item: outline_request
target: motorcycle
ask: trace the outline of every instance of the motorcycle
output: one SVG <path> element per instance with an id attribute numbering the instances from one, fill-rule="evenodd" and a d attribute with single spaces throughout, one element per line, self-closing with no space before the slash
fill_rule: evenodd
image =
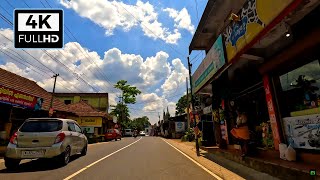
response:
<path id="1" fill-rule="evenodd" d="M 137 137 L 137 133 L 135 131 L 133 134 L 134 139 L 135 138 Z"/>

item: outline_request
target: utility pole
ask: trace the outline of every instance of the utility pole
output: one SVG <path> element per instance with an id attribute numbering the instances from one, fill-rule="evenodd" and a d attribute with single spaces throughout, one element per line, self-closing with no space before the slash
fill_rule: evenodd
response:
<path id="1" fill-rule="evenodd" d="M 59 76 L 59 74 L 55 74 L 52 78 L 55 78 L 54 83 L 52 96 L 50 106 L 50 110 L 53 106 L 53 101 L 55 93 L 55 89 L 57 77 Z"/>
<path id="2" fill-rule="evenodd" d="M 190 84 L 190 89 L 191 89 L 190 91 L 191 95 L 192 111 L 194 119 L 194 129 L 197 125 L 197 124 L 195 116 L 196 115 L 195 106 L 193 91 L 192 89 L 193 89 L 192 81 L 191 70 L 192 64 L 190 62 L 189 56 L 187 57 L 188 63 L 189 74 Z M 196 149 L 197 156 L 200 156 L 199 147 L 198 137 L 196 133 L 195 133 Z"/>
<path id="3" fill-rule="evenodd" d="M 187 126 L 189 130 L 190 126 L 190 115 L 189 108 L 190 106 L 189 97 L 188 82 L 188 77 L 186 77 L 186 83 L 187 97 Z"/>

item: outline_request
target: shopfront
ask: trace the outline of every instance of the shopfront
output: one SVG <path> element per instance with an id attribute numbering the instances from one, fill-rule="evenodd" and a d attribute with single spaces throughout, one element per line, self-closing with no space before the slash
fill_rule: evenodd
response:
<path id="1" fill-rule="evenodd" d="M 104 133 L 102 127 L 103 123 L 103 117 L 89 117 L 83 116 L 85 117 L 68 117 L 71 119 L 76 120 L 79 125 L 80 125 L 82 129 L 86 131 L 86 134 L 92 135 L 96 135 L 97 136 Z"/>
<path id="2" fill-rule="evenodd" d="M 21 92 L 5 86 L 0 84 L 0 110 L 1 114 L 0 121 L 0 132 L 2 141 L 6 141 L 10 137 L 12 133 L 18 129 L 27 118 L 40 116 L 43 112 L 41 110 L 43 99 L 34 96 L 27 93 Z"/>

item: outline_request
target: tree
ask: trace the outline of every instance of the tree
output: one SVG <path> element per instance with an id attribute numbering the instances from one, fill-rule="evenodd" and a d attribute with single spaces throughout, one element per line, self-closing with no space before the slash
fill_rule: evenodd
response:
<path id="1" fill-rule="evenodd" d="M 117 104 L 110 114 L 118 116 L 118 123 L 124 128 L 131 128 L 131 121 L 129 117 L 130 117 L 130 112 L 128 107 L 127 104 L 135 104 L 136 102 L 136 96 L 139 94 L 141 94 L 141 91 L 135 87 L 128 84 L 127 85 L 127 81 L 123 80 L 119 80 L 114 86 L 116 88 L 122 91 L 123 98 L 123 102 Z"/>
<path id="2" fill-rule="evenodd" d="M 132 123 L 131 127 L 132 125 L 132 128 L 136 128 L 139 131 L 145 130 L 144 129 L 148 126 L 152 124 L 149 122 L 149 118 L 146 116 L 142 116 L 144 117 L 141 117 L 133 119 Z"/>
<path id="3" fill-rule="evenodd" d="M 123 80 L 121 80 L 117 82 L 118 83 L 114 85 L 114 87 L 122 91 L 123 95 L 123 99 L 124 103 L 129 104 L 135 104 L 136 102 L 136 96 L 142 93 L 141 92 L 141 91 L 135 87 L 127 84 L 127 81 Z"/>
<path id="4" fill-rule="evenodd" d="M 186 109 L 188 105 L 187 96 L 185 95 L 181 97 L 178 101 L 176 105 L 176 110 L 175 115 L 178 116 L 176 115 L 180 115 L 184 113 L 185 113 L 185 109 Z M 189 100 L 191 100 L 191 99 L 189 96 Z"/>

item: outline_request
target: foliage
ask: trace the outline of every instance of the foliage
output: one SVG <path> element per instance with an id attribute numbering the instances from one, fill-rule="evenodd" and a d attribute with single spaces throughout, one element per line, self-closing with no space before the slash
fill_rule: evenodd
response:
<path id="1" fill-rule="evenodd" d="M 150 125 L 152 124 L 149 122 L 149 118 L 146 116 L 142 116 L 144 117 L 141 117 L 133 119 L 133 121 L 131 121 L 131 128 L 136 129 L 139 131 L 142 131 L 143 130 Z"/>
<path id="2" fill-rule="evenodd" d="M 141 91 L 135 87 L 127 84 L 127 81 L 123 80 L 119 80 L 114 86 L 116 88 L 122 91 L 123 95 L 123 99 L 124 103 L 129 104 L 135 104 L 136 102 L 136 96 L 142 93 L 141 92 Z"/>
<path id="3" fill-rule="evenodd" d="M 190 128 L 184 133 L 186 134 L 182 137 L 182 141 L 190 141 L 190 142 L 194 140 L 195 137 L 194 132 L 192 128 Z"/>
<path id="4" fill-rule="evenodd" d="M 129 114 L 129 110 L 126 104 L 122 104 L 118 103 L 115 107 L 110 113 L 110 115 L 115 116 L 118 118 L 118 123 L 122 125 L 120 126 L 124 126 L 123 127 L 128 124 L 129 119 L 130 115 Z"/>
<path id="5" fill-rule="evenodd" d="M 175 116 L 180 115 L 185 113 L 185 109 L 186 109 L 188 105 L 187 96 L 185 95 L 181 97 L 178 101 L 176 105 L 176 110 L 175 115 L 177 115 Z M 189 102 L 191 98 L 189 96 Z"/>

